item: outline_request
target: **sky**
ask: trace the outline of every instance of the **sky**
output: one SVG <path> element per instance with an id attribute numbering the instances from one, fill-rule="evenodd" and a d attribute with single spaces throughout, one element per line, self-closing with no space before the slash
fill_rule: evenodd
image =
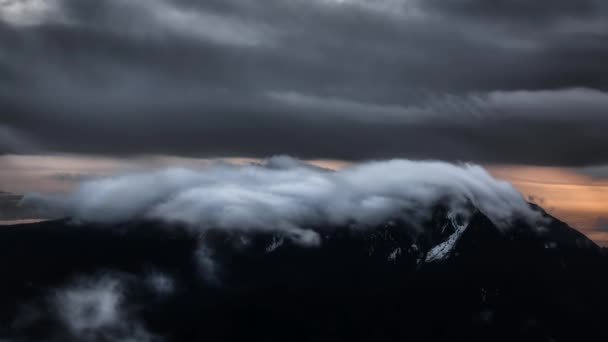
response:
<path id="1" fill-rule="evenodd" d="M 608 242 L 608 148 L 608 4 L 601 0 L 495 0 L 257 0 L 0 0 L 0 190 L 21 193 L 33 191 L 66 191 L 80 180 L 117 171 L 178 165 L 198 166 L 211 159 L 246 161 L 277 155 L 289 155 L 338 167 L 352 162 L 395 158 L 480 163 L 494 175 L 511 181 L 517 189 L 599 242 Z"/>

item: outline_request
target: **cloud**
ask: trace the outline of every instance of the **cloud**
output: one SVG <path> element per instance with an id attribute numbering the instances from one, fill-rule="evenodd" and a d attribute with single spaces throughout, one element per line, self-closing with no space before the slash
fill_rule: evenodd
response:
<path id="1" fill-rule="evenodd" d="M 100 175 L 92 173 L 75 173 L 63 172 L 59 172 L 53 174 L 48 177 L 52 180 L 71 183 L 76 182 L 77 182 L 93 178 L 98 178 L 101 176 Z"/>
<path id="2" fill-rule="evenodd" d="M 608 164 L 604 165 L 598 165 L 590 166 L 578 169 L 579 172 L 585 175 L 591 176 L 594 180 L 600 181 L 604 181 L 608 179 Z"/>
<path id="3" fill-rule="evenodd" d="M 53 299 L 53 306 L 59 319 L 72 337 L 74 341 L 96 341 L 147 342 L 160 341 L 159 339 L 147 331 L 139 320 L 129 310 L 125 297 L 123 283 L 116 277 L 106 275 L 101 277 L 82 278 L 67 287 L 57 290 Z"/>
<path id="4" fill-rule="evenodd" d="M 482 1 L 356 0 L 269 0 L 262 3 L 233 0 L 155 0 L 151 1 L 31 0 L 4 2 L 0 19 L 0 107 L 6 127 L 35 138 L 47 151 L 110 155 L 166 154 L 197 157 L 242 156 L 258 157 L 286 153 L 305 158 L 361 159 L 393 157 L 561 165 L 584 165 L 608 162 L 606 146 L 608 72 L 606 39 L 608 6 L 597 0 L 520 2 L 502 0 L 491 6 Z"/>
<path id="5" fill-rule="evenodd" d="M 23 205 L 21 202 L 23 196 L 15 194 L 0 191 L 0 221 L 5 221 L 18 223 L 22 221 L 26 222 L 30 220 L 48 219 L 57 217 L 54 213 L 39 209 L 33 206 L 27 205 Z"/>
<path id="6" fill-rule="evenodd" d="M 491 4 L 481 0 L 453 0 L 449 1 L 431 0 L 419 2 L 421 5 L 455 16 L 460 16 L 481 19 L 485 18 L 490 19 L 506 19 L 512 22 L 528 22 L 533 25 L 533 19 L 540 20 L 542 23 L 558 21 L 564 18 L 585 18 L 592 19 L 601 15 L 601 10 L 606 8 L 604 4 L 600 1 L 594 0 L 583 0 L 575 2 L 564 0 L 555 1 L 550 4 L 553 6 L 547 6 L 548 3 L 542 1 L 534 2 L 523 2 L 507 0 L 499 0 Z"/>
<path id="7" fill-rule="evenodd" d="M 608 218 L 604 217 L 598 217 L 596 221 L 595 228 L 601 231 L 608 232 Z"/>
<path id="8" fill-rule="evenodd" d="M 113 341 L 120 342 L 159 342 L 163 339 L 147 330 L 143 320 L 140 316 L 139 308 L 133 301 L 133 285 L 140 291 L 146 291 L 141 286 L 147 284 L 161 296 L 171 295 L 166 282 L 172 283 L 172 278 L 160 273 L 156 273 L 141 279 L 127 274 L 106 272 L 93 275 L 79 276 L 60 286 L 48 289 L 41 298 L 33 298 L 20 304 L 17 312 L 8 328 L 14 341 L 40 341 L 40 336 L 44 336 L 45 341 L 88 342 Z"/>
<path id="9" fill-rule="evenodd" d="M 455 210 L 464 210 L 471 204 L 485 214 L 499 227 L 507 227 L 513 220 L 522 219 L 536 225 L 540 217 L 508 182 L 495 179 L 479 166 L 468 164 L 458 165 L 434 161 L 420 162 L 401 160 L 370 162 L 352 165 L 335 172 L 320 168 L 286 157 L 274 157 L 261 164 L 240 165 L 216 164 L 200 169 L 176 168 L 111 176 L 85 182 L 67 196 L 32 194 L 26 196 L 24 202 L 62 209 L 67 215 L 80 220 L 107 223 L 123 222 L 143 218 L 182 223 L 197 231 L 214 228 L 242 230 L 279 231 L 304 244 L 318 244 L 318 236 L 311 228 L 315 227 L 352 225 L 362 227 L 374 226 L 390 219 L 404 219 L 415 225 L 428 218 L 434 205 L 444 204 Z"/>
<path id="10" fill-rule="evenodd" d="M 4 154 L 13 153 L 27 153 L 38 152 L 36 145 L 32 140 L 21 132 L 11 127 L 6 125 L 0 124 L 0 155 Z"/>
<path id="11" fill-rule="evenodd" d="M 147 275 L 144 281 L 150 289 L 158 295 L 163 296 L 171 295 L 175 290 L 175 281 L 169 276 L 161 272 L 155 271 Z"/>
<path id="12" fill-rule="evenodd" d="M 44 22 L 51 17 L 60 15 L 58 12 L 58 1 L 32 0 L 5 0 L 0 3 L 0 21 L 4 21 L 14 25 L 22 26 L 23 25 L 36 25 Z"/>

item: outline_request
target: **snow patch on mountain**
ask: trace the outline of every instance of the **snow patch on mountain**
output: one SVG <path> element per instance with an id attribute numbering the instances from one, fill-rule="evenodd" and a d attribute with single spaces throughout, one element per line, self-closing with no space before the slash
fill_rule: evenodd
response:
<path id="1" fill-rule="evenodd" d="M 388 257 L 388 261 L 395 262 L 397 258 L 401 255 L 402 251 L 400 247 L 398 247 L 393 252 L 392 251 Z"/>
<path id="2" fill-rule="evenodd" d="M 449 212 L 448 215 L 451 225 L 456 229 L 448 238 L 448 239 L 432 248 L 427 254 L 425 260 L 427 262 L 434 262 L 444 260 L 448 258 L 451 254 L 456 244 L 468 226 L 468 221 L 459 221 L 458 213 L 453 212 Z"/>
<path id="3" fill-rule="evenodd" d="M 284 244 L 284 238 L 282 237 L 273 236 L 273 240 L 272 241 L 266 248 L 266 252 L 270 253 L 274 251 Z"/>

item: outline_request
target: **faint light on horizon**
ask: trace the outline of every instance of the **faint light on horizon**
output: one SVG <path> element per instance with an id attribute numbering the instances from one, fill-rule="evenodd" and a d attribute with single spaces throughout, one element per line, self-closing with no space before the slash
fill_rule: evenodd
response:
<path id="1" fill-rule="evenodd" d="M 589 176 L 573 168 L 524 166 L 510 165 L 491 165 L 485 167 L 495 176 L 509 181 L 521 192 L 543 207 L 552 215 L 584 233 L 597 242 L 608 245 L 608 231 L 601 231 L 598 222 L 603 218 L 608 218 L 608 180 Z"/>

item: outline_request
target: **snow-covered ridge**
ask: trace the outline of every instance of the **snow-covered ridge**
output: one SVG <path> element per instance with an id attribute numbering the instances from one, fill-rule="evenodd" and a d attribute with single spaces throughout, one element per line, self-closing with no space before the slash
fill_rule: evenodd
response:
<path id="1" fill-rule="evenodd" d="M 391 252 L 387 259 L 388 261 L 392 262 L 396 261 L 399 256 L 401 255 L 402 251 L 400 247 L 397 247 L 397 248 L 392 251 L 394 252 Z"/>
<path id="2" fill-rule="evenodd" d="M 283 245 L 284 241 L 284 237 L 273 236 L 272 242 L 266 247 L 266 252 L 270 253 L 274 251 Z"/>
<path id="3" fill-rule="evenodd" d="M 454 212 L 449 212 L 448 215 L 451 224 L 455 229 L 454 233 L 449 236 L 447 240 L 437 245 L 430 250 L 427 254 L 425 260 L 427 262 L 432 262 L 444 260 L 450 256 L 456 244 L 468 226 L 469 222 L 458 223 L 458 214 Z"/>

